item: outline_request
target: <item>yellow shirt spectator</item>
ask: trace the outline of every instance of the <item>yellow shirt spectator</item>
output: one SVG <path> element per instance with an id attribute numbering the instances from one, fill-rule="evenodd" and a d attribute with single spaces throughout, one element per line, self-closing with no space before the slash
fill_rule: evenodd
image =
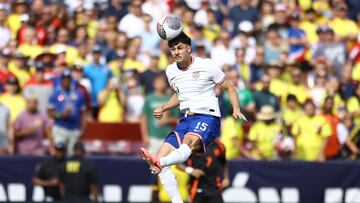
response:
<path id="1" fill-rule="evenodd" d="M 21 112 L 25 110 L 26 105 L 26 101 L 25 100 L 21 94 L 11 95 L 7 93 L 2 93 L 4 94 L 0 95 L 0 102 L 2 103 L 9 108 L 10 114 L 10 121 L 13 123 L 17 117 Z"/>
<path id="2" fill-rule="evenodd" d="M 19 46 L 18 50 L 26 56 L 30 57 L 31 59 L 35 59 L 36 57 L 42 53 L 43 53 L 44 49 L 42 46 L 35 44 L 32 45 L 28 44 L 23 44 Z"/>
<path id="3" fill-rule="evenodd" d="M 265 159 L 269 160 L 274 158 L 274 149 L 276 137 L 277 137 L 281 130 L 281 126 L 273 121 L 271 124 L 266 124 L 265 122 L 261 121 L 256 121 L 251 127 L 249 133 L 249 140 L 253 141 L 255 143 L 255 147 L 252 151 L 253 155 L 256 157 Z"/>
<path id="4" fill-rule="evenodd" d="M 359 63 L 355 64 L 355 65 L 352 71 L 352 79 L 358 82 L 360 82 L 360 63 Z"/>
<path id="5" fill-rule="evenodd" d="M 29 71 L 30 70 L 28 70 L 24 68 L 20 69 L 17 67 L 16 66 L 13 61 L 11 61 L 8 66 L 8 70 L 14 74 L 19 81 L 20 87 L 24 87 L 25 83 L 30 80 L 31 75 Z"/>
<path id="6" fill-rule="evenodd" d="M 346 105 L 348 112 L 352 113 L 357 112 L 359 112 L 360 110 L 360 101 L 357 97 L 353 96 L 347 101 L 347 107 Z M 360 125 L 360 116 L 356 116 L 358 117 L 354 117 L 354 122 L 356 125 Z"/>
<path id="7" fill-rule="evenodd" d="M 168 57 L 165 53 L 161 53 L 159 57 L 159 68 L 162 70 L 166 70 L 166 68 L 169 63 Z"/>
<path id="8" fill-rule="evenodd" d="M 108 93 L 104 91 L 100 92 L 98 96 L 100 100 L 104 100 L 104 102 L 101 106 L 99 111 L 98 120 L 101 122 L 120 122 L 124 121 L 124 107 L 119 100 L 118 95 L 114 90 L 110 90 L 110 92 Z"/>
<path id="9" fill-rule="evenodd" d="M 282 116 L 284 121 L 287 126 L 292 126 L 298 119 L 304 115 L 304 112 L 299 108 L 292 109 L 285 107 L 282 113 Z"/>
<path id="10" fill-rule="evenodd" d="M 307 98 L 310 98 L 310 96 L 304 85 L 300 84 L 301 85 L 289 84 L 288 87 L 287 93 L 295 95 L 298 100 L 301 104 L 304 103 Z M 284 99 L 286 99 L 285 97 Z"/>
<path id="11" fill-rule="evenodd" d="M 333 18 L 329 23 L 329 26 L 335 31 L 336 35 L 338 35 L 342 37 L 354 36 L 358 34 L 359 30 L 356 24 L 352 20 L 348 19 Z"/>
<path id="12" fill-rule="evenodd" d="M 182 170 L 177 169 L 175 165 L 174 165 L 170 167 L 172 168 L 171 169 L 175 175 L 178 185 L 178 190 L 179 188 L 180 195 L 183 201 L 187 202 L 189 197 L 188 196 L 188 186 L 189 176 L 186 172 L 180 171 Z M 159 191 L 159 198 L 160 202 L 171 202 L 171 200 L 167 193 L 160 182 L 161 181 L 158 181 Z"/>
<path id="13" fill-rule="evenodd" d="M 72 66 L 79 57 L 78 56 L 78 50 L 74 47 L 57 43 L 59 44 L 55 44 L 50 47 L 50 52 L 56 54 L 58 54 L 60 52 L 65 51 L 65 59 L 68 66 Z"/>
<path id="14" fill-rule="evenodd" d="M 323 146 L 325 138 L 329 137 L 332 132 L 331 128 L 329 124 L 323 116 L 319 115 L 315 115 L 311 117 L 304 115 L 297 120 L 294 124 L 292 128 L 292 133 L 296 138 L 296 155 L 298 159 L 303 160 L 309 161 L 313 161 L 317 160 Z"/>
<path id="15" fill-rule="evenodd" d="M 221 31 L 221 26 L 218 24 L 213 24 L 209 26 L 205 26 L 203 30 L 204 37 L 211 42 L 214 42 L 219 35 L 219 34 Z"/>
<path id="16" fill-rule="evenodd" d="M 222 124 L 221 131 L 221 140 L 224 144 L 226 149 L 226 159 L 230 160 L 231 159 L 239 158 L 240 154 L 239 145 L 241 145 L 243 141 L 244 136 L 243 134 L 243 130 L 241 124 L 231 116 L 227 116 L 224 120 Z"/>
<path id="17" fill-rule="evenodd" d="M 21 22 L 20 15 L 15 13 L 11 14 L 7 17 L 6 23 L 10 29 L 12 34 L 12 39 L 16 39 L 17 33 L 21 26 Z"/>
<path id="18" fill-rule="evenodd" d="M 129 70 L 134 69 L 138 71 L 140 73 L 144 71 L 144 64 L 137 60 L 136 59 L 126 58 L 124 62 L 123 69 L 125 71 Z"/>
<path id="19" fill-rule="evenodd" d="M 117 78 L 121 78 L 121 71 L 119 66 L 120 66 L 119 62 L 116 60 L 114 60 L 109 63 L 109 67 L 113 76 Z"/>
<path id="20" fill-rule="evenodd" d="M 299 27 L 305 31 L 303 32 L 305 32 L 308 44 L 313 44 L 317 42 L 318 40 L 318 36 L 316 32 L 318 25 L 317 23 L 312 22 L 305 20 L 300 23 Z"/>

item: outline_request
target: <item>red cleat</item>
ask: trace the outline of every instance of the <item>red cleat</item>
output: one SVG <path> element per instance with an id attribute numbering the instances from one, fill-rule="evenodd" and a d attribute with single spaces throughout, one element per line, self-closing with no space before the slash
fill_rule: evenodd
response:
<path id="1" fill-rule="evenodd" d="M 160 164 L 160 159 L 156 156 L 152 154 L 147 150 L 145 148 L 141 147 L 139 151 L 141 156 L 143 157 L 143 159 L 147 161 L 147 162 L 150 166 L 150 170 L 151 170 L 153 174 L 159 174 L 162 170 L 162 168 Z"/>

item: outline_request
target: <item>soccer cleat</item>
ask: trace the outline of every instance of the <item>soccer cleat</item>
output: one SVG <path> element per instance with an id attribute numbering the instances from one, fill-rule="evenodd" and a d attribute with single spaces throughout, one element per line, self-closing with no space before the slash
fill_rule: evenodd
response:
<path id="1" fill-rule="evenodd" d="M 140 155 L 144 158 L 143 159 L 147 161 L 147 162 L 150 166 L 151 173 L 154 174 L 159 174 L 162 170 L 162 168 L 160 164 L 160 159 L 152 154 L 147 150 L 145 148 L 141 147 L 139 153 L 140 151 Z"/>

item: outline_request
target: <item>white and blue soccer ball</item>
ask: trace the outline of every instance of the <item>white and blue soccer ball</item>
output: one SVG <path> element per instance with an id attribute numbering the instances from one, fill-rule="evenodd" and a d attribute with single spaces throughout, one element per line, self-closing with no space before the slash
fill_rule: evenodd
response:
<path id="1" fill-rule="evenodd" d="M 165 15 L 158 21 L 157 26 L 157 30 L 159 37 L 165 40 L 171 40 L 182 32 L 182 26 L 181 19 L 177 16 L 169 15 Z"/>

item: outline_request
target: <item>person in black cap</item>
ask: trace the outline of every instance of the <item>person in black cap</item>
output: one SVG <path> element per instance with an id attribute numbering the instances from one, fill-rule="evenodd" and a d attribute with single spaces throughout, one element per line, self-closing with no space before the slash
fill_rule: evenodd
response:
<path id="1" fill-rule="evenodd" d="M 80 142 L 76 142 L 73 149 L 74 154 L 71 158 L 67 160 L 61 168 L 60 173 L 60 192 L 65 201 L 89 201 L 91 200 L 96 201 L 98 197 L 98 184 L 97 175 L 95 170 L 92 164 L 87 161 L 84 157 L 85 153 L 85 149 L 83 144 Z"/>
<path id="2" fill-rule="evenodd" d="M 65 163 L 65 159 L 66 145 L 62 143 L 59 143 L 55 145 L 55 150 L 53 155 L 51 159 L 44 162 L 40 164 L 36 167 L 36 172 L 32 180 L 33 185 L 38 185 L 43 187 L 45 192 L 45 201 L 57 201 L 61 199 L 59 187 L 59 178 L 58 178 L 60 167 Z"/>

